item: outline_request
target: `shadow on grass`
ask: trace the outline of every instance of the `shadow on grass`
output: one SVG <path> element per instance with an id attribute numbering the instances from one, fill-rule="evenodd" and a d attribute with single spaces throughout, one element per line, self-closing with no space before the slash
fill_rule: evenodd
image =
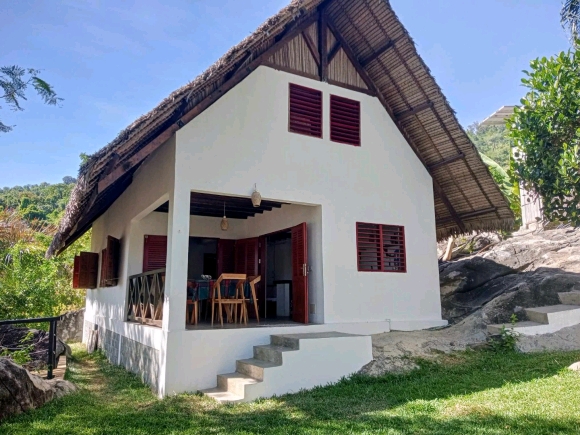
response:
<path id="1" fill-rule="evenodd" d="M 183 434 L 228 433 L 299 434 L 303 433 L 332 434 L 352 433 L 433 434 L 525 434 L 580 433 L 580 417 L 578 411 L 553 417 L 520 406 L 506 415 L 501 408 L 493 409 L 475 405 L 467 399 L 473 393 L 526 383 L 534 384 L 538 380 L 552 377 L 580 356 L 579 352 L 529 355 L 479 352 L 459 355 L 444 365 L 421 362 L 421 369 L 405 375 L 389 375 L 378 378 L 354 376 L 337 384 L 295 394 L 248 404 L 224 406 L 196 395 L 178 395 L 160 401 L 135 377 L 116 367 L 110 366 L 101 355 L 79 355 L 67 377 L 81 387 L 81 391 L 31 413 L 8 420 L 5 424 L 6 434 L 148 434 L 164 433 Z M 467 398 L 450 413 L 442 402 L 452 398 Z"/>

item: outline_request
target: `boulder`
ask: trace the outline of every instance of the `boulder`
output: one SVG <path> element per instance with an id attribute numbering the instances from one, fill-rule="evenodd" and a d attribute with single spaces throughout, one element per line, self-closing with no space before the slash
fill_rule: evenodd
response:
<path id="1" fill-rule="evenodd" d="M 48 359 L 48 333 L 45 331 L 20 327 L 13 325 L 4 325 L 0 327 L 0 348 L 4 348 L 10 351 L 18 350 L 30 345 L 32 346 L 30 353 L 31 360 L 24 366 L 31 370 L 37 370 L 45 367 Z M 56 348 L 56 352 L 57 360 L 60 355 L 66 354 L 67 346 L 59 339 L 57 339 Z"/>
<path id="2" fill-rule="evenodd" d="M 84 319 L 85 309 L 83 309 L 72 311 L 65 313 L 57 325 L 57 334 L 60 340 L 64 342 L 81 342 L 83 335 Z"/>
<path id="3" fill-rule="evenodd" d="M 442 296 L 452 295 L 451 294 L 468 292 L 481 286 L 496 278 L 516 273 L 516 271 L 511 268 L 477 256 L 475 256 L 467 259 L 450 263 L 440 271 L 440 291 Z"/>
<path id="4" fill-rule="evenodd" d="M 569 351 L 580 350 L 580 325 L 574 325 L 549 334 L 546 334 L 530 336 L 520 335 L 517 340 L 516 347 L 519 351 L 527 353 L 532 352 L 557 351 Z"/>
<path id="5" fill-rule="evenodd" d="M 529 308 L 561 304 L 557 293 L 572 291 L 580 287 L 580 274 L 564 272 L 557 269 L 545 268 L 540 268 L 534 271 L 504 276 L 489 281 L 478 287 L 465 292 L 457 292 L 441 296 L 443 317 L 451 323 L 455 323 L 481 308 L 486 323 L 500 323 L 509 322 L 511 315 L 515 312 L 519 320 L 526 320 L 523 310 L 518 308 Z"/>
<path id="6" fill-rule="evenodd" d="M 0 358 L 0 420 L 12 415 L 21 413 L 39 407 L 52 400 L 63 396 L 76 390 L 76 387 L 68 381 L 57 379 L 45 380 L 36 375 L 32 374 L 22 367 L 16 364 L 7 358 Z"/>
<path id="7" fill-rule="evenodd" d="M 580 372 L 580 362 L 575 362 L 577 363 L 574 363 L 567 368 L 570 370 Z"/>

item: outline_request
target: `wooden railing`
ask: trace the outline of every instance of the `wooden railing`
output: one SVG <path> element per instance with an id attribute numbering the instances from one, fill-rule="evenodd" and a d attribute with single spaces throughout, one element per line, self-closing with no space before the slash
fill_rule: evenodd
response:
<path id="1" fill-rule="evenodd" d="M 136 275 L 130 276 L 128 280 L 127 321 L 136 322 L 149 325 L 161 327 L 163 311 L 165 280 L 165 269 L 158 269 L 152 271 Z"/>

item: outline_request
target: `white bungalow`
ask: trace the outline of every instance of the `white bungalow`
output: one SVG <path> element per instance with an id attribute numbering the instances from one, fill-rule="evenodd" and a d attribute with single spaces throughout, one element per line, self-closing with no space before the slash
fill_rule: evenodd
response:
<path id="1" fill-rule="evenodd" d="M 75 286 L 86 289 L 85 338 L 97 331 L 98 342 L 110 361 L 138 374 L 160 395 L 207 389 L 214 397 L 230 400 L 252 399 L 327 383 L 357 370 L 372 358 L 370 334 L 442 326 L 435 240 L 452 234 L 509 227 L 514 220 L 506 202 L 387 1 L 351 0 L 295 0 L 225 55 L 198 78 L 177 91 L 131 125 L 84 165 L 49 255 L 59 253 L 92 227 L 92 253 L 82 253 L 75 263 Z M 238 273 L 242 291 L 230 293 L 228 285 L 213 286 L 220 275 Z M 231 309 L 220 308 L 217 295 L 236 299 Z M 262 200 L 256 207 L 250 198 L 256 189 Z M 259 276 L 253 287 L 245 283 Z M 212 306 L 217 317 L 211 326 Z M 218 313 L 224 316 L 223 328 Z"/>

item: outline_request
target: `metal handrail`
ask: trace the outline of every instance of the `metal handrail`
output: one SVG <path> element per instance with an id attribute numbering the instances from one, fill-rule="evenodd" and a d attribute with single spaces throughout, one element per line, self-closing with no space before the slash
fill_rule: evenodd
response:
<path id="1" fill-rule="evenodd" d="M 39 323 L 49 322 L 49 330 L 47 372 L 47 379 L 53 379 L 53 370 L 56 364 L 57 323 L 65 316 L 60 314 L 60 316 L 37 318 L 6 320 L 1 320 L 0 325 L 22 324 Z"/>

